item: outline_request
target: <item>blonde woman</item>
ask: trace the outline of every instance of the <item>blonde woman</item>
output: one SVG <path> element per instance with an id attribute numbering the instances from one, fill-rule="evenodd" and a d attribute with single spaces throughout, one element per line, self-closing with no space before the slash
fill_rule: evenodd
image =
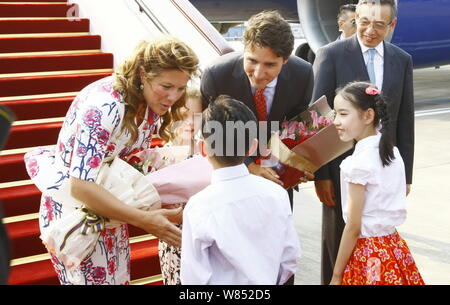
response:
<path id="1" fill-rule="evenodd" d="M 55 163 L 53 169 L 39 168 L 39 164 L 34 164 L 35 168 L 30 174 L 36 173 L 40 170 L 47 171 L 50 178 L 48 189 L 57 189 L 69 180 L 70 195 L 87 206 L 97 214 L 139 227 L 174 246 L 180 246 L 181 232 L 173 223 L 181 221 L 181 209 L 169 210 L 163 209 L 146 212 L 130 207 L 94 182 L 98 174 L 101 162 L 107 157 L 114 156 L 124 157 L 134 149 L 149 147 L 153 131 L 157 123 L 161 120 L 160 136 L 168 140 L 171 136 L 167 126 L 180 118 L 179 110 L 185 104 L 185 88 L 191 77 L 197 73 L 198 59 L 190 47 L 173 37 L 164 37 L 150 42 L 141 42 L 132 57 L 122 65 L 114 75 L 97 81 L 84 88 L 74 100 L 67 114 L 55 148 Z M 52 260 L 61 284 L 130 284 L 130 251 L 127 224 L 116 228 L 103 230 L 98 241 L 94 252 L 74 270 L 70 270 L 53 255 Z M 47 195 L 44 191 L 41 199 L 40 216 L 40 228 L 42 233 L 50 224 L 75 208 L 63 200 L 68 194 Z M 31 158 L 26 162 L 34 162 Z"/>

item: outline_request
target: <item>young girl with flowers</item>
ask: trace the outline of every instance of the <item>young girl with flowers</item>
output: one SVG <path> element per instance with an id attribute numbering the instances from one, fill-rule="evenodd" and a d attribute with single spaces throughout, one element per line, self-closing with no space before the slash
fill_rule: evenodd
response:
<path id="1" fill-rule="evenodd" d="M 393 145 L 389 132 L 389 120 L 387 114 L 387 106 L 379 91 L 369 83 L 355 82 L 349 84 L 339 91 L 334 102 L 336 114 L 334 122 L 341 140 L 346 141 L 355 140 L 355 152 L 341 163 L 341 190 L 343 217 L 346 223 L 342 237 L 332 279 L 330 284 L 357 285 L 414 285 L 424 284 L 406 243 L 398 234 L 395 228 L 406 220 L 406 184 L 404 164 L 397 148 Z"/>
<path id="2" fill-rule="evenodd" d="M 74 202 L 80 202 L 98 215 L 137 226 L 171 244 L 179 246 L 181 241 L 181 232 L 172 222 L 181 220 L 181 210 L 163 210 L 143 211 L 127 205 L 105 189 L 95 183 L 102 162 L 110 157 L 124 158 L 135 149 L 149 148 L 155 126 L 161 118 L 160 136 L 167 138 L 171 135 L 167 128 L 173 120 L 180 120 L 179 110 L 184 104 L 186 84 L 197 71 L 198 59 L 192 49 L 177 39 L 170 37 L 163 37 L 151 42 L 142 42 L 136 49 L 135 54 L 118 69 L 115 75 L 96 81 L 82 90 L 71 104 L 58 138 L 54 151 L 38 150 L 26 155 L 26 161 L 30 176 L 43 192 L 40 210 L 40 229 L 42 234 L 51 224 L 81 207 Z M 94 252 L 75 269 L 69 268 L 52 254 L 52 262 L 62 284 L 130 284 L 130 251 L 127 224 L 103 230 L 96 244 Z M 50 158 L 38 158 L 44 153 Z"/>

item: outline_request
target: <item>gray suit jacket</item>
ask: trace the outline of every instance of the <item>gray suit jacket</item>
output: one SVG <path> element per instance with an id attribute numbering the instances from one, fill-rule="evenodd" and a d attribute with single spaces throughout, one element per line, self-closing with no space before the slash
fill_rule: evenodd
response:
<path id="1" fill-rule="evenodd" d="M 398 148 L 405 163 L 406 183 L 412 183 L 412 177 L 414 150 L 414 108 L 412 59 L 409 54 L 389 42 L 384 42 L 384 72 L 382 92 L 386 99 L 391 122 L 391 130 L 395 144 Z M 314 64 L 315 85 L 313 93 L 313 101 L 325 94 L 331 107 L 333 107 L 336 89 L 340 88 L 353 81 L 370 81 L 360 46 L 356 34 L 350 38 L 333 42 L 323 47 L 318 50 Z M 338 169 L 333 169 L 329 166 L 325 166 L 316 173 L 316 179 L 328 179 L 332 176 L 329 171 Z M 339 159 L 343 159 L 349 154 L 345 154 Z"/>

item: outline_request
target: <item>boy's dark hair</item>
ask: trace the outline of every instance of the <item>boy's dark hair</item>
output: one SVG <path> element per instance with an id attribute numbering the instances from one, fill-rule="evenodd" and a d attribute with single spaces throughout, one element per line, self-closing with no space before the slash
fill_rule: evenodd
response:
<path id="1" fill-rule="evenodd" d="M 243 36 L 243 40 L 245 47 L 251 47 L 255 46 L 271 48 L 276 55 L 285 59 L 288 59 L 292 52 L 294 47 L 294 37 L 289 23 L 276 11 L 264 11 L 254 15 L 250 18 Z"/>
<path id="2" fill-rule="evenodd" d="M 381 137 L 379 145 L 379 153 L 383 166 L 389 165 L 395 157 L 393 150 L 394 145 L 393 144 L 391 133 L 389 129 L 391 124 L 389 118 L 387 105 L 381 94 L 367 94 L 366 89 L 373 86 L 372 84 L 365 82 L 351 82 L 341 89 L 337 89 L 337 93 L 346 100 L 352 103 L 356 108 L 364 111 L 370 108 L 374 110 L 375 114 L 373 123 L 375 127 L 381 122 Z"/>
<path id="3" fill-rule="evenodd" d="M 357 6 L 359 6 L 363 4 L 370 4 L 385 5 L 389 5 L 391 8 L 391 23 L 397 15 L 397 5 L 396 0 L 359 0 Z"/>
<path id="4" fill-rule="evenodd" d="M 256 126 L 257 121 L 254 114 L 245 104 L 226 95 L 220 95 L 215 101 L 210 103 L 204 111 L 202 115 L 202 135 L 207 145 L 210 149 L 209 152 L 218 163 L 224 166 L 233 166 L 242 164 L 249 151 L 251 145 L 254 139 L 257 139 Z"/>

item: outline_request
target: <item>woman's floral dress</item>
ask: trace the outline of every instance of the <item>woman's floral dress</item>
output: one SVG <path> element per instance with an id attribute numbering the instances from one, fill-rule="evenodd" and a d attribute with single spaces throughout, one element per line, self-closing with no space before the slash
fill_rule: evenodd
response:
<path id="1" fill-rule="evenodd" d="M 122 95 L 113 89 L 113 75 L 92 83 L 81 91 L 72 103 L 65 118 L 56 146 L 51 149 L 41 148 L 29 153 L 25 157 L 26 166 L 30 176 L 43 193 L 41 199 L 39 224 L 42 233 L 51 224 L 73 210 L 81 207 L 72 203 L 68 191 L 69 176 L 88 181 L 95 181 L 102 161 L 107 157 L 116 156 L 123 157 L 136 148 L 146 148 L 150 146 L 152 134 L 158 117 L 149 110 L 146 112 L 145 119 L 139 127 L 138 139 L 133 145 L 127 145 L 131 135 L 126 131 L 121 131 L 122 122 L 125 110 L 125 105 Z M 52 262 L 62 284 L 130 284 L 130 255 L 129 238 L 127 225 L 122 225 L 112 229 L 105 229 L 102 233 L 91 256 L 87 259 L 75 270 L 70 270 L 53 255 Z"/>

